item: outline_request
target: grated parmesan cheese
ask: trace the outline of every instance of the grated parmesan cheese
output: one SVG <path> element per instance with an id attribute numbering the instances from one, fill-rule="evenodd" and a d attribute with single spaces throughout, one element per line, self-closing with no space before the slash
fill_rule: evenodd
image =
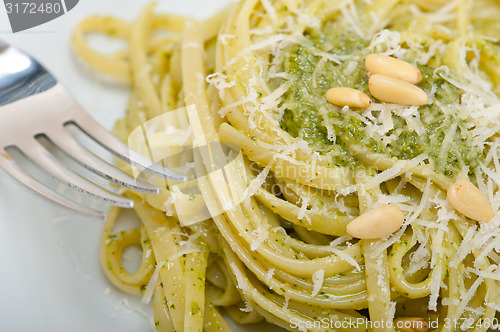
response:
<path id="1" fill-rule="evenodd" d="M 227 75 L 217 72 L 214 73 L 209 75 L 205 78 L 205 80 L 208 84 L 212 84 L 218 91 L 219 95 L 221 99 L 224 99 L 225 95 L 225 90 L 232 87 L 236 85 L 236 81 L 229 81 L 228 83 L 228 79 Z"/>
<path id="2" fill-rule="evenodd" d="M 261 226 L 263 225 L 259 225 L 256 230 L 253 231 L 252 234 L 255 238 L 255 240 L 251 243 L 250 247 L 251 251 L 254 251 L 258 249 L 263 242 L 267 239 L 269 235 L 268 228 L 264 227 Z"/>
<path id="3" fill-rule="evenodd" d="M 271 284 L 272 280 L 275 270 L 274 268 L 270 268 L 268 271 L 268 272 L 266 276 L 266 282 L 269 286 Z"/>
<path id="4" fill-rule="evenodd" d="M 461 297 L 461 301 L 456 310 L 460 313 L 464 311 L 467 307 L 467 306 L 475 294 L 480 285 L 482 284 L 484 280 L 482 277 L 478 277 L 466 293 L 462 296 Z"/>
<path id="5" fill-rule="evenodd" d="M 475 234 L 476 230 L 476 226 L 471 226 L 463 238 L 459 248 L 456 254 L 452 260 L 451 259 L 450 266 L 453 267 L 458 267 L 458 264 L 471 252 L 471 248 L 470 244 L 472 239 Z"/>
<path id="6" fill-rule="evenodd" d="M 236 287 L 241 290 L 244 294 L 250 290 L 250 287 L 245 277 L 242 273 L 238 268 L 235 263 L 230 263 L 231 270 L 232 270 L 236 278 Z"/>
<path id="7" fill-rule="evenodd" d="M 428 310 L 437 311 L 437 301 L 439 297 L 440 285 L 441 278 L 443 271 L 442 272 L 442 267 L 441 265 L 437 265 L 435 269 L 433 270 L 430 283 L 430 295 L 428 307 L 430 309 Z"/>
<path id="8" fill-rule="evenodd" d="M 356 10 L 356 7 L 353 1 L 349 0 L 344 2 L 342 7 L 340 9 L 341 12 L 343 17 L 347 20 L 349 24 L 351 29 L 360 37 L 364 37 L 365 34 L 361 28 L 360 21 L 361 23 L 361 21 L 358 14 Z"/>
<path id="9" fill-rule="evenodd" d="M 303 197 L 301 198 L 302 202 L 301 207 L 297 216 L 298 219 L 301 220 L 303 219 L 306 213 L 307 209 L 308 206 L 310 202 L 310 198 L 308 197 Z"/>
<path id="10" fill-rule="evenodd" d="M 344 251 L 331 247 L 333 248 L 330 248 L 331 251 L 342 259 L 344 260 L 351 265 L 358 271 L 361 271 L 361 269 L 359 265 L 353 257 L 343 252 Z"/>
<path id="11" fill-rule="evenodd" d="M 320 291 L 323 285 L 324 277 L 324 270 L 318 270 L 312 275 L 313 287 L 312 297 L 315 297 Z"/>
<path id="12" fill-rule="evenodd" d="M 269 0 L 260 0 L 264 8 L 273 22 L 275 20 L 277 19 L 277 14 L 275 8 L 274 8 Z"/>
<path id="13" fill-rule="evenodd" d="M 253 196 L 262 185 L 265 181 L 268 175 L 270 170 L 270 166 L 266 166 L 259 175 L 252 180 L 248 186 L 244 191 L 240 197 L 239 202 L 245 201 L 247 199 Z"/>
<path id="14" fill-rule="evenodd" d="M 142 297 L 141 302 L 146 304 L 149 303 L 152 297 L 154 292 L 154 288 L 156 287 L 158 281 L 160 269 L 164 266 L 164 265 L 163 261 L 162 263 L 156 265 L 155 270 L 149 281 L 147 286 Z"/>
<path id="15" fill-rule="evenodd" d="M 254 309 L 252 305 L 249 301 L 244 301 L 245 306 L 244 308 L 240 308 L 240 311 L 249 313 L 254 311 Z"/>

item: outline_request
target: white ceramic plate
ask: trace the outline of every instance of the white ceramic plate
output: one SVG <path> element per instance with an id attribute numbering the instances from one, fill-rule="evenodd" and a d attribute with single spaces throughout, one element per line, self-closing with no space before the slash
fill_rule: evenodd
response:
<path id="1" fill-rule="evenodd" d="M 141 304 L 138 298 L 125 295 L 113 287 L 106 279 L 100 268 L 98 258 L 98 242 L 102 226 L 102 221 L 75 215 L 35 195 L 10 178 L 0 168 L 0 331 L 147 331 L 152 330 L 151 305 Z M 27 31 L 11 34 L 4 6 L 0 3 L 0 39 L 20 47 L 34 56 L 59 79 L 85 108 L 101 123 L 110 128 L 125 110 L 128 91 L 127 87 L 104 79 L 79 63 L 72 53 L 70 46 L 70 35 L 76 23 L 86 16 L 92 14 L 107 14 L 131 20 L 149 1 L 125 0 L 80 0 L 79 4 L 72 10 L 58 19 Z M 211 15 L 226 4 L 228 0 L 163 0 L 158 3 L 157 10 L 200 17 Z M 254 327 L 237 327 L 236 331 L 276 331 L 276 328 Z"/>

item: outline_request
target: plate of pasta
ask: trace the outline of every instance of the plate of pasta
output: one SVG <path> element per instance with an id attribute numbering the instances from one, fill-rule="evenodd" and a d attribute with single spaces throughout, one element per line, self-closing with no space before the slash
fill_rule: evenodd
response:
<path id="1" fill-rule="evenodd" d="M 2 192 L 13 192 L 0 198 L 2 256 L 8 273 L 1 284 L 2 324 L 12 330 L 75 330 L 242 331 L 500 331 L 500 151 L 500 5 L 494 0 L 407 0 L 244 0 L 144 3 L 87 1 L 62 18 L 43 27 L 54 33 L 29 33 L 5 37 L 39 57 L 94 116 L 134 149 L 189 177 L 182 184 L 145 174 L 116 161 L 118 167 L 161 188 L 159 195 L 123 191 L 136 204 L 132 211 L 111 207 L 105 224 L 69 214 L 32 197 L 1 176 Z"/>

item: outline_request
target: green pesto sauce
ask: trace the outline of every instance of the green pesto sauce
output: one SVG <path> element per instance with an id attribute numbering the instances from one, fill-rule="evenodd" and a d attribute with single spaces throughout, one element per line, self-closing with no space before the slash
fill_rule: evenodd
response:
<path id="1" fill-rule="evenodd" d="M 284 71 L 291 75 L 292 86 L 284 96 L 284 113 L 280 123 L 282 128 L 295 137 L 300 137 L 306 141 L 317 151 L 329 157 L 330 165 L 355 166 L 359 164 L 358 160 L 349 153 L 349 144 L 361 144 L 378 153 L 384 153 L 399 159 L 411 159 L 423 153 L 427 154 L 431 160 L 431 164 L 437 172 L 453 177 L 457 175 L 463 165 L 468 165 L 471 174 L 484 155 L 472 146 L 471 136 L 464 121 L 452 114 L 445 114 L 436 103 L 419 107 L 420 119 L 425 129 L 425 133 L 421 135 L 409 128 L 405 120 L 393 113 L 392 118 L 395 127 L 384 136 L 394 136 L 393 141 L 383 144 L 379 137 L 371 137 L 366 132 L 366 125 L 351 112 L 344 112 L 325 101 L 325 92 L 332 87 L 350 87 L 363 91 L 369 95 L 367 74 L 364 68 L 364 58 L 370 53 L 367 49 L 369 41 L 354 38 L 350 36 L 337 36 L 324 34 L 310 37 L 311 45 L 297 45 L 288 49 L 283 59 Z M 440 77 L 431 66 L 419 66 L 424 76 L 419 86 L 429 95 L 433 94 L 440 104 L 453 104 L 460 100 L 461 91 Z M 446 157 L 447 161 L 443 163 L 438 163 L 439 148 L 452 124 L 457 124 L 452 143 Z M 357 56 L 337 64 L 332 61 L 320 63 L 321 57 L 314 54 L 312 45 L 318 49 L 338 55 L 353 55 Z M 328 138 L 327 122 L 336 136 Z"/>

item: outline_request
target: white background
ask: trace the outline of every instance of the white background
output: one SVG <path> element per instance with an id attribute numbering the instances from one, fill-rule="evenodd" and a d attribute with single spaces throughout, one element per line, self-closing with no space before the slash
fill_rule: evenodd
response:
<path id="1" fill-rule="evenodd" d="M 110 285 L 100 269 L 98 258 L 98 243 L 103 221 L 75 215 L 35 195 L 10 178 L 0 168 L 0 331 L 151 331 L 151 305 L 144 305 L 135 297 L 125 295 Z M 81 19 L 91 14 L 106 14 L 128 19 L 135 18 L 148 1 L 126 0 L 80 0 L 79 4 L 71 11 L 53 21 L 21 33 L 11 34 L 4 6 L 0 1 L 0 39 L 20 47 L 33 55 L 60 80 L 76 98 L 99 122 L 110 128 L 125 110 L 128 91 L 128 87 L 104 79 L 77 61 L 71 50 L 70 39 L 73 28 Z M 207 17 L 223 7 L 227 0 L 163 0 L 159 0 L 157 11 L 185 14 L 197 17 Z M 121 308 L 125 298 L 133 307 L 144 312 L 145 316 L 137 311 Z M 238 331 L 268 330 L 264 328 L 239 327 Z"/>

